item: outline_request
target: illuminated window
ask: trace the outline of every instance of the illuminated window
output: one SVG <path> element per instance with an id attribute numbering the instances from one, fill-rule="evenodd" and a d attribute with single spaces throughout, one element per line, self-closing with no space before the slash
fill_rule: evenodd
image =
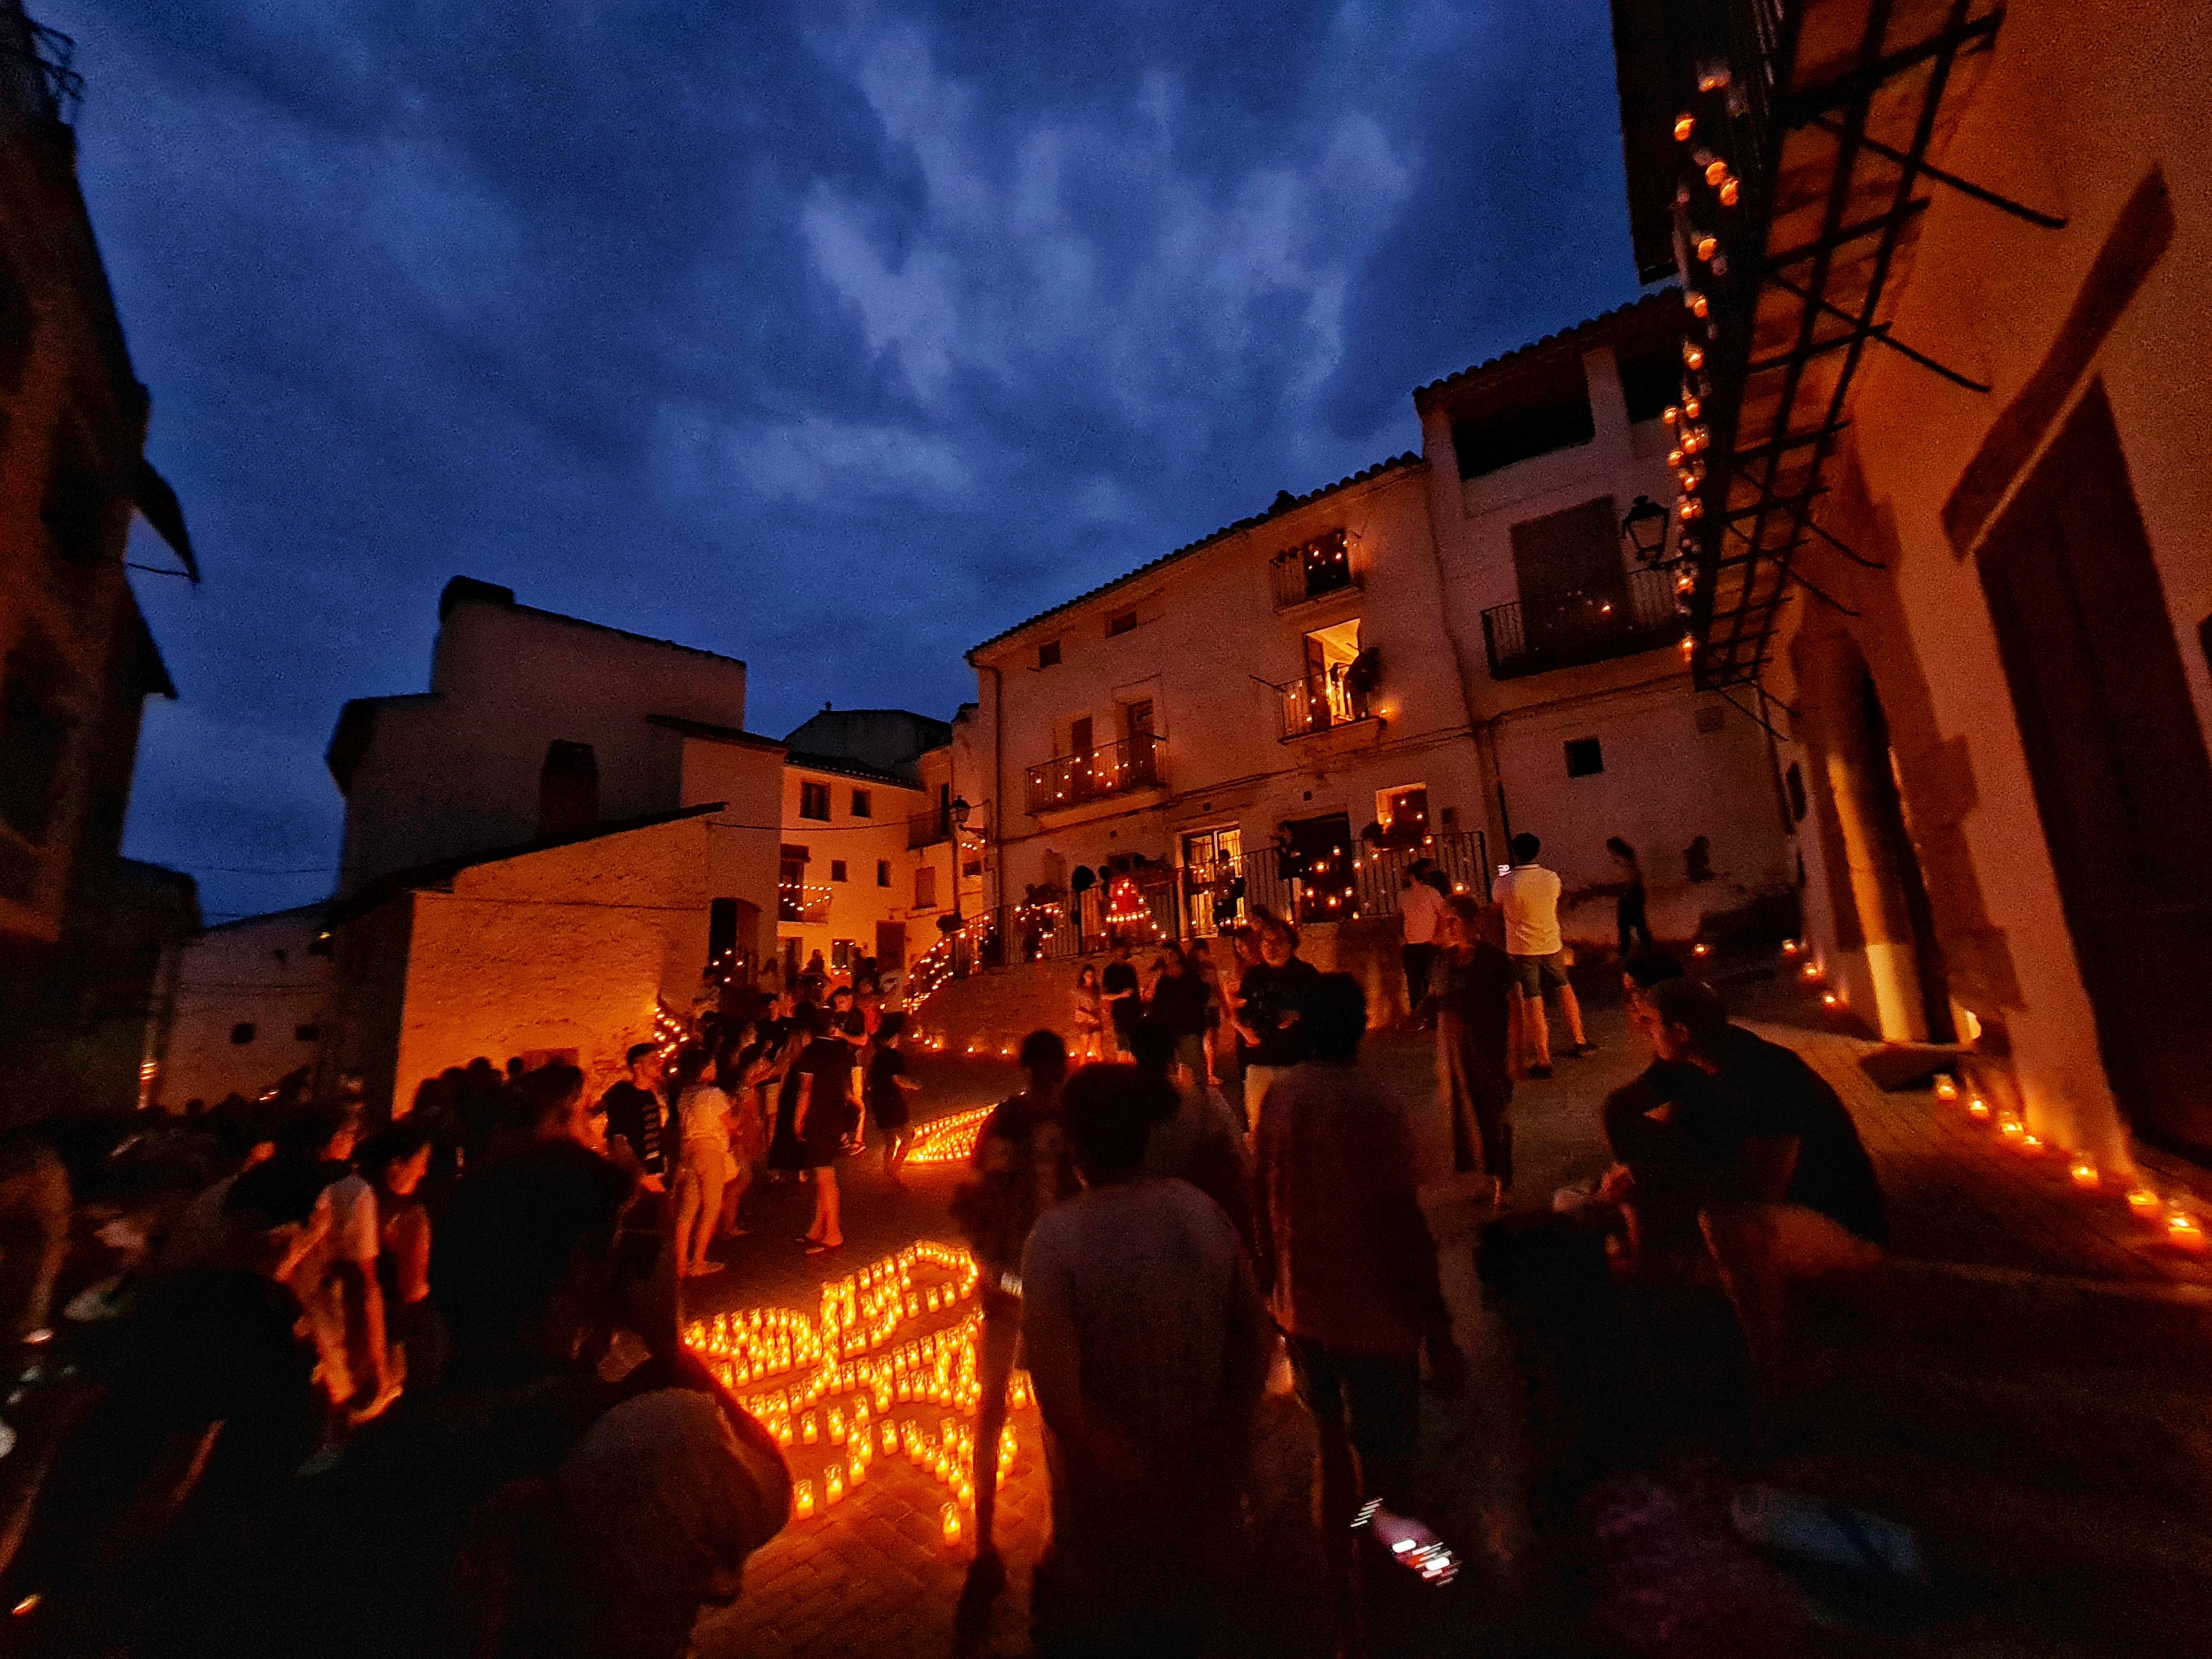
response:
<path id="1" fill-rule="evenodd" d="M 830 818 L 830 787 L 825 783 L 802 781 L 800 787 L 799 815 L 802 818 L 826 822 Z"/>

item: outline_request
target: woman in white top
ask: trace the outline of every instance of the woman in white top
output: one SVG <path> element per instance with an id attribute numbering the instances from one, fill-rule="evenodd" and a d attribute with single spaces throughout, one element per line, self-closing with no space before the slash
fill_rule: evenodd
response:
<path id="1" fill-rule="evenodd" d="M 688 1046 L 678 1055 L 676 1114 L 681 1133 L 681 1152 L 678 1165 L 676 1239 L 678 1273 L 685 1277 L 700 1277 L 720 1271 L 722 1267 L 707 1255 L 719 1230 L 723 1188 L 735 1173 L 729 1124 L 730 1099 L 721 1089 L 704 1080 L 707 1056 L 703 1049 Z"/>

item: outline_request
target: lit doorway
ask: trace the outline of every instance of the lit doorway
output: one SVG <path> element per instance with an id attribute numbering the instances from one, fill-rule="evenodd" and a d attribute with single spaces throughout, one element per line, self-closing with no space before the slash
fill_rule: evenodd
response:
<path id="1" fill-rule="evenodd" d="M 1188 928 L 1194 936 L 1212 936 L 1244 916 L 1246 886 L 1243 866 L 1241 828 L 1229 827 L 1186 834 L 1182 841 Z"/>

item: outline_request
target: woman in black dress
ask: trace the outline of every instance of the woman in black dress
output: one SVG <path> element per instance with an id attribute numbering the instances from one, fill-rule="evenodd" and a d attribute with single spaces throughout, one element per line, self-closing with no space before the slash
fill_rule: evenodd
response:
<path id="1" fill-rule="evenodd" d="M 793 1062 L 788 1086 L 793 1091 L 793 1134 L 815 1185 L 814 1217 L 805 1238 L 810 1255 L 842 1249 L 841 1199 L 835 1166 L 848 1139 L 858 1130 L 859 1108 L 851 1097 L 853 1049 L 842 1036 L 823 1031 L 817 1027 Z"/>
<path id="2" fill-rule="evenodd" d="M 799 1059 L 817 1035 L 824 1017 L 822 1010 L 801 1000 L 792 1009 L 782 1037 L 781 1051 L 785 1064 L 778 1090 L 774 1124 L 767 1161 L 773 1176 L 779 1176 L 805 1171 L 810 1165 L 794 1128 L 799 1088 Z"/>

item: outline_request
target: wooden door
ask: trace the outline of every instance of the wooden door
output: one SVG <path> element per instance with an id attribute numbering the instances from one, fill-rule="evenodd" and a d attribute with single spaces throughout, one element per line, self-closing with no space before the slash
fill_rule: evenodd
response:
<path id="1" fill-rule="evenodd" d="M 1990 537 L 1978 559 L 2067 921 L 2096 1019 L 2107 1075 L 2136 1133 L 2151 1140 L 2212 1151 L 2212 1071 L 2202 1063 L 2203 1033 L 2212 1027 L 2212 775 L 2156 566 L 2137 509 L 2102 386 L 2094 386 Z"/>

